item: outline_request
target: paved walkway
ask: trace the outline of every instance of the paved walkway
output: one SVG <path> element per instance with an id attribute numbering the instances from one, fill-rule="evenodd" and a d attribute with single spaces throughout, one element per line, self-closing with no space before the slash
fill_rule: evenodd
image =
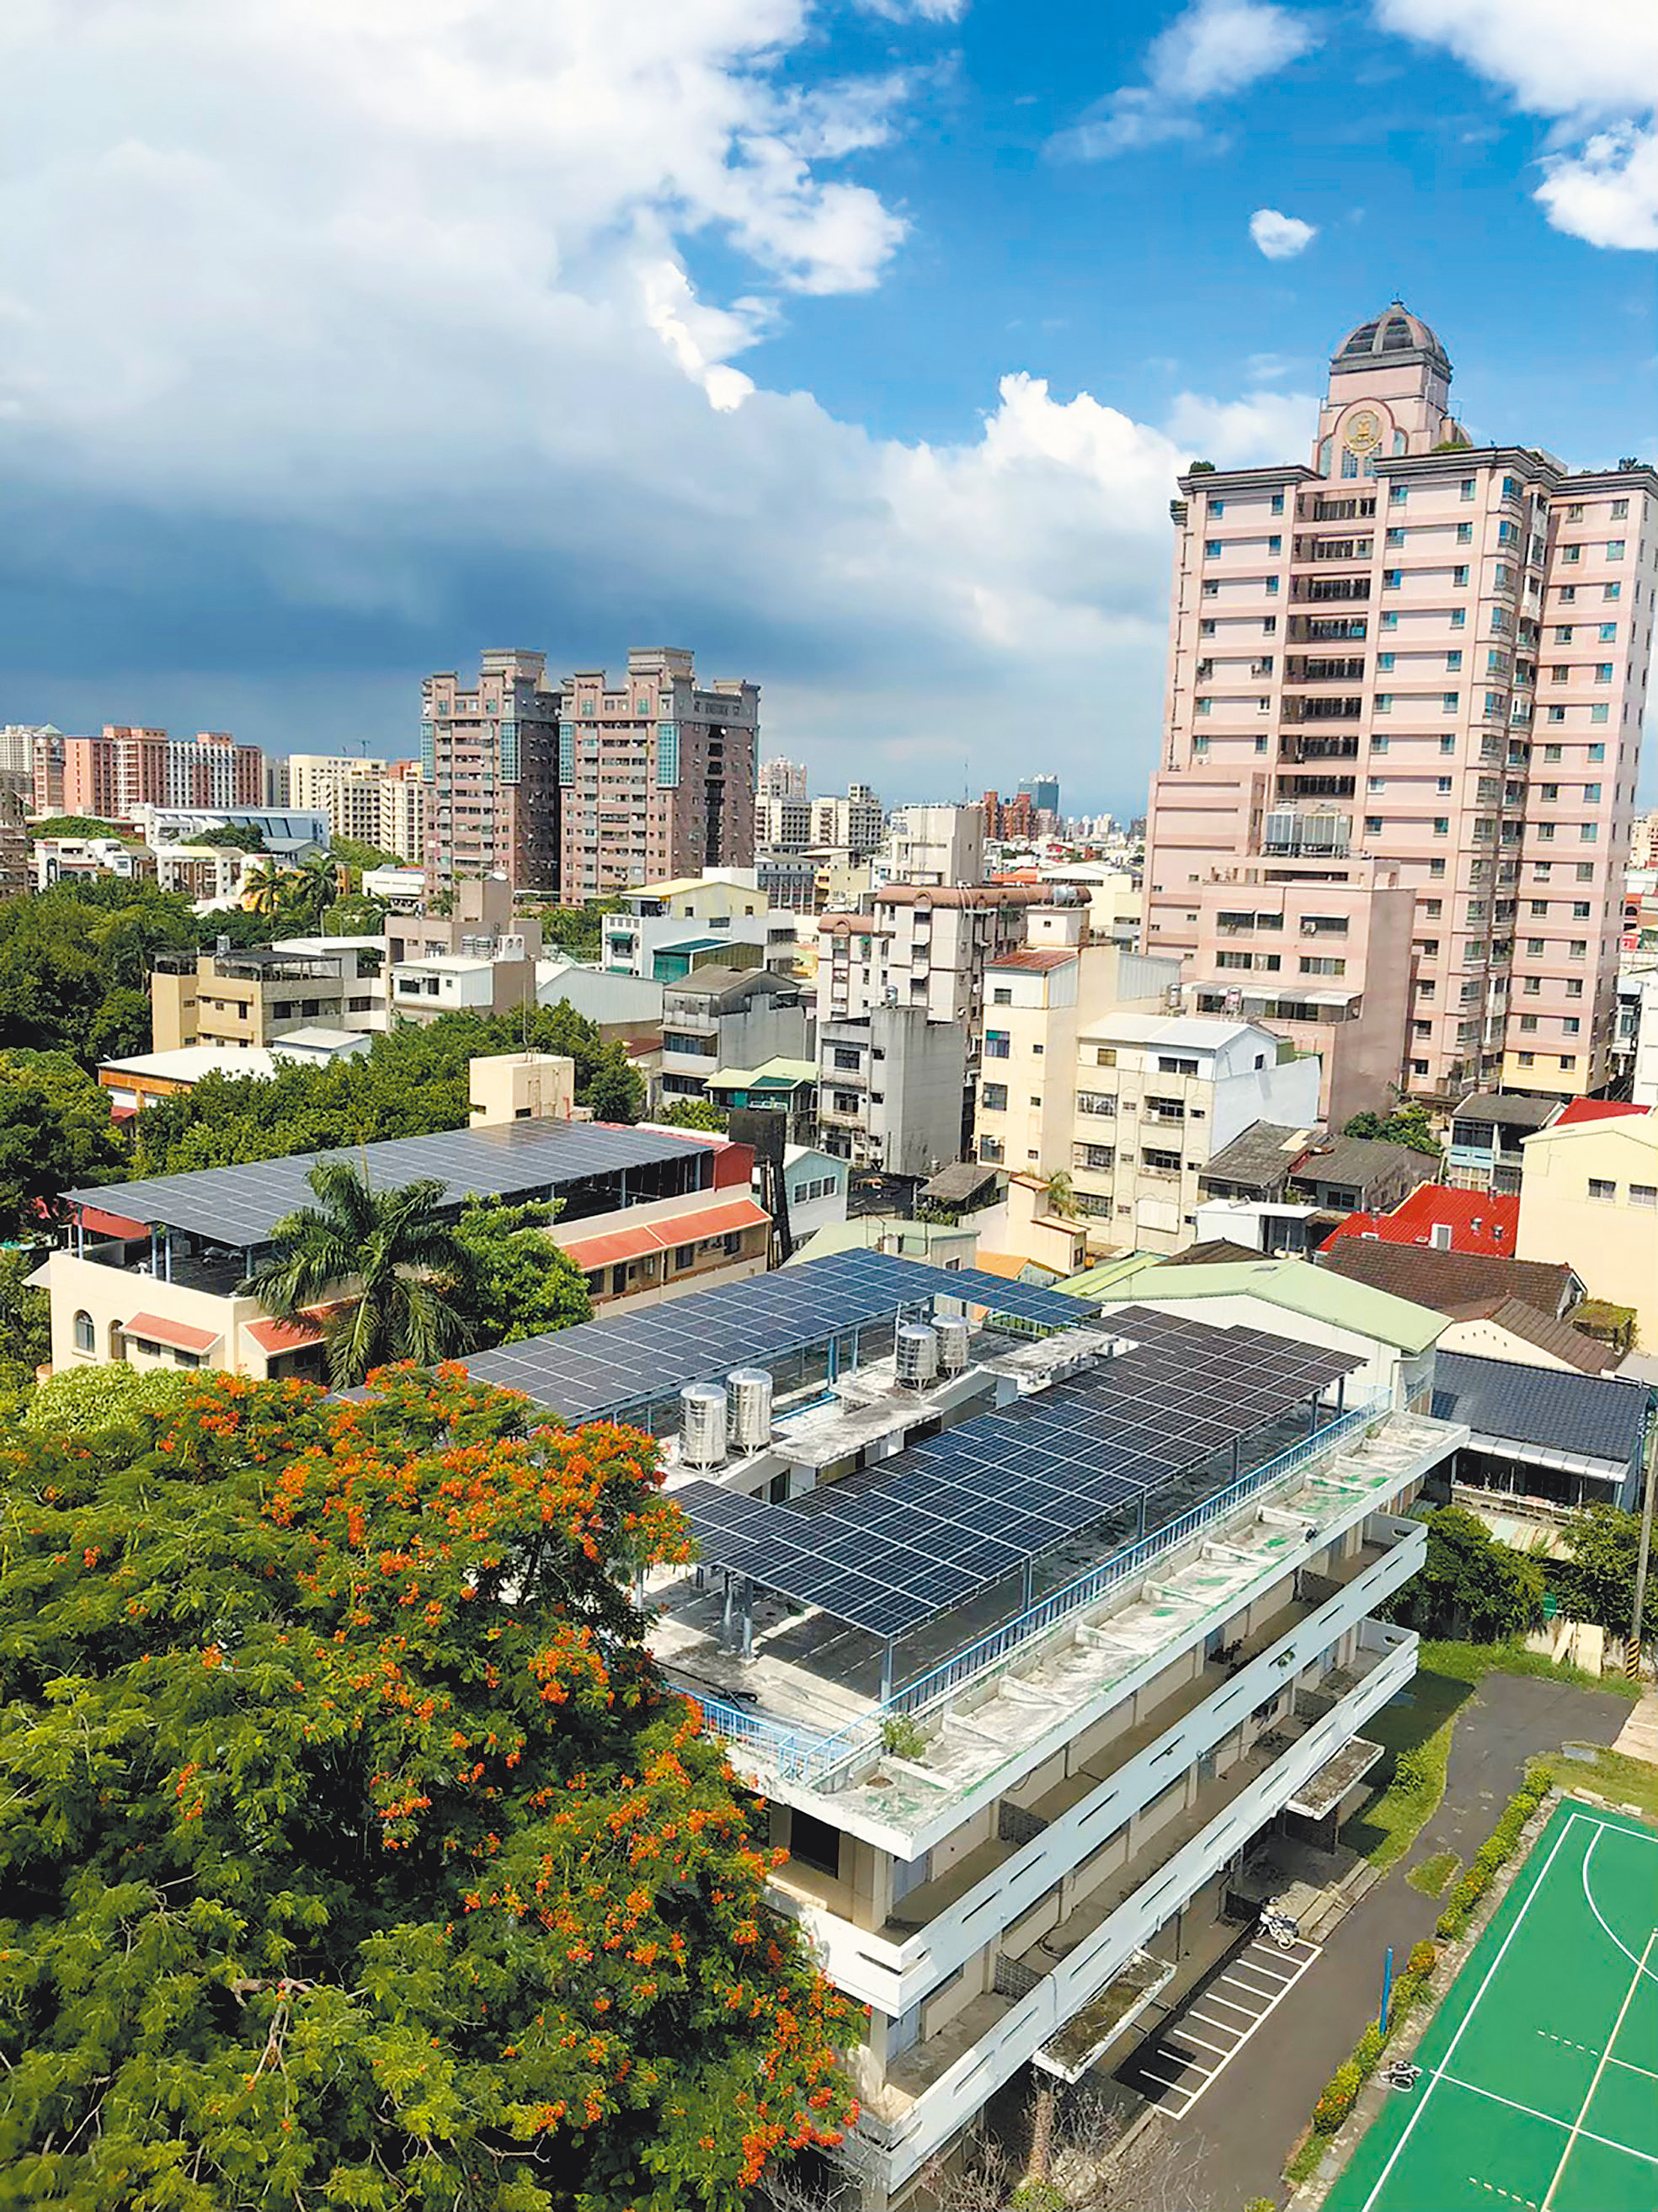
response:
<path id="1" fill-rule="evenodd" d="M 1627 1721 L 1612 1747 L 1621 1754 L 1658 1765 L 1658 1691 L 1648 1689 L 1631 1711 Z"/>
<path id="2" fill-rule="evenodd" d="M 1610 1744 L 1630 1713 L 1625 1701 L 1612 1694 L 1564 1686 L 1546 1679 L 1487 1674 L 1460 1715 L 1453 1736 L 1445 1796 L 1408 1854 L 1330 1931 L 1322 1956 L 1272 2015 L 1271 2033 L 1247 2047 L 1211 2084 L 1187 2124 L 1164 2122 L 1165 2139 L 1192 2201 L 1209 2212 L 1235 2212 L 1256 2194 L 1283 2201 L 1282 2163 L 1329 2075 L 1378 2011 L 1384 1953 L 1391 1943 L 1399 1968 L 1413 1942 L 1431 1933 L 1442 1904 L 1406 1882 L 1406 1867 L 1443 1850 L 1467 1861 L 1489 1834 L 1531 1756 L 1569 1741 Z"/>

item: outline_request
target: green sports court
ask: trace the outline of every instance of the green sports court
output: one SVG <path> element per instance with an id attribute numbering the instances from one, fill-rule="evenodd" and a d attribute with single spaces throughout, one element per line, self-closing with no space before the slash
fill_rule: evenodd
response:
<path id="1" fill-rule="evenodd" d="M 1559 1804 L 1412 2055 L 1423 2070 L 1412 2090 L 1392 2092 L 1327 2199 L 1328 2212 L 1651 2212 L 1658 2203 L 1658 1833 L 1634 1820 L 1567 1799 Z"/>

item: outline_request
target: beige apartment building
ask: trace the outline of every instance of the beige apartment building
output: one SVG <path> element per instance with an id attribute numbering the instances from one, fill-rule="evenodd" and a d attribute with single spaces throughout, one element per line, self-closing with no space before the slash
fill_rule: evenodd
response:
<path id="1" fill-rule="evenodd" d="M 226 732 L 201 732 L 190 738 L 172 738 L 165 729 L 109 725 L 99 735 L 64 738 L 62 803 L 65 812 L 110 820 L 128 820 L 137 806 L 259 806 L 263 798 L 264 760 L 259 748 L 238 743 Z"/>
<path id="2" fill-rule="evenodd" d="M 1523 1165 L 1516 1255 L 1521 1259 L 1564 1262 L 1582 1276 L 1591 1297 L 1634 1310 L 1640 1343 L 1646 1348 L 1658 1342 L 1658 1110 L 1586 1100 L 1522 1140 Z"/>
<path id="3" fill-rule="evenodd" d="M 1413 1012 L 1415 896 L 1395 863 L 1358 860 L 1334 871 L 1309 866 L 1292 880 L 1260 864 L 1222 872 L 1221 879 L 1197 887 L 1197 945 L 1185 968 L 1194 1011 L 1265 1023 L 1301 1050 L 1321 1056 L 1320 1120 L 1336 1129 L 1358 1113 L 1390 1111 L 1408 1039 L 1426 1040 L 1431 1024 Z"/>
<path id="4" fill-rule="evenodd" d="M 150 984 L 154 1049 L 160 1053 L 197 1045 L 233 1048 L 265 1048 L 275 1039 L 301 1030 L 358 1030 L 373 1027 L 377 999 L 385 1004 L 380 981 L 384 947 L 380 939 L 301 940 L 261 947 L 198 953 L 162 953 L 156 961 Z"/>
<path id="5" fill-rule="evenodd" d="M 288 805 L 319 811 L 325 815 L 331 835 L 369 844 L 416 866 L 423 864 L 427 793 L 418 761 L 386 762 L 352 757 L 294 755 L 288 760 Z"/>
<path id="6" fill-rule="evenodd" d="M 759 724 L 759 687 L 744 680 L 698 681 L 692 652 L 659 647 L 630 651 L 625 675 L 614 683 L 603 670 L 576 672 L 562 686 L 558 735 L 562 896 L 571 904 L 594 900 L 644 883 L 699 874 L 706 869 L 753 864 Z"/>
<path id="7" fill-rule="evenodd" d="M 441 891 L 463 878 L 501 872 L 515 886 L 555 890 L 558 884 L 558 692 L 546 683 L 544 653 L 496 649 L 483 653 L 477 684 L 464 690 L 455 672 L 432 674 L 422 685 L 421 775 L 425 786 L 425 866 L 428 884 Z"/>
<path id="8" fill-rule="evenodd" d="M 1400 1079 L 1417 1096 L 1443 1101 L 1495 1083 L 1572 1097 L 1604 1084 L 1614 1032 L 1619 884 L 1628 854 L 1658 563 L 1658 473 L 1643 465 L 1582 475 L 1528 447 L 1473 446 L 1448 411 L 1452 366 L 1436 333 L 1396 301 L 1337 349 L 1309 462 L 1229 471 L 1193 467 L 1180 482 L 1164 745 L 1151 787 L 1146 875 L 1146 949 L 1196 955 L 1227 871 L 1250 870 L 1260 883 L 1366 886 L 1368 863 L 1391 863 L 1416 901 L 1410 1027 Z M 1346 984 L 1362 1013 L 1384 956 L 1350 955 Z"/>
<path id="9" fill-rule="evenodd" d="M 1304 1127 L 1318 1121 L 1320 1063 L 1257 1024 L 1176 1012 L 1180 988 L 1167 985 L 1175 964 L 1119 952 L 1115 947 L 1034 944 L 991 965 L 975 1122 L 978 1158 L 1047 1178 L 1064 1173 L 1078 1217 L 1096 1227 L 1096 1242 L 1145 1251 L 1174 1253 L 1195 1238 L 1203 1174 L 1212 1158 L 1257 1122 Z"/>

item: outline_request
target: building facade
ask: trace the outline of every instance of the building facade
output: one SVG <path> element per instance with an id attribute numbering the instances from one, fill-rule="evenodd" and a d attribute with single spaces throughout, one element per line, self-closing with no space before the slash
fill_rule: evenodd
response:
<path id="1" fill-rule="evenodd" d="M 931 1020 L 921 1006 L 880 1003 L 859 1015 L 825 1013 L 820 999 L 817 1037 L 819 1145 L 859 1170 L 923 1179 L 960 1157 L 963 1093 L 967 1079 L 967 1037 L 959 1024 Z"/>
<path id="2" fill-rule="evenodd" d="M 384 1007 L 381 939 L 296 939 L 291 944 L 194 954 L 163 952 L 156 960 L 150 983 L 154 1048 L 158 1054 L 197 1045 L 230 1048 L 264 1048 L 288 1033 L 317 1029 L 341 1032 L 374 1028 L 376 1003 Z"/>
<path id="3" fill-rule="evenodd" d="M 885 843 L 878 866 L 880 876 L 891 884 L 933 888 L 980 885 L 984 882 L 985 823 L 982 810 L 975 805 L 917 805 L 898 808 L 889 820 Z"/>
<path id="4" fill-rule="evenodd" d="M 426 786 L 424 866 L 431 888 L 440 892 L 465 878 L 501 873 L 515 886 L 556 891 L 559 868 L 558 692 L 546 683 L 544 653 L 497 648 L 483 653 L 477 683 L 464 690 L 455 672 L 434 674 L 423 681 L 421 716 L 421 776 Z"/>
<path id="5" fill-rule="evenodd" d="M 1152 779 L 1146 890 L 1148 950 L 1196 951 L 1203 906 L 1195 892 L 1226 868 L 1258 867 L 1264 880 L 1295 881 L 1309 866 L 1336 883 L 1359 860 L 1392 862 L 1417 899 L 1410 1036 L 1400 1079 L 1416 1095 L 1450 1102 L 1469 1088 L 1501 1083 L 1570 1097 L 1603 1083 L 1613 1032 L 1619 888 L 1629 847 L 1658 553 L 1658 474 L 1643 465 L 1576 476 L 1535 450 L 1473 447 L 1448 412 L 1451 363 L 1435 333 L 1397 303 L 1351 333 L 1335 354 L 1309 463 L 1230 471 L 1192 471 L 1180 483 L 1163 762 Z M 1344 980 L 1370 988 L 1368 957 Z"/>
<path id="6" fill-rule="evenodd" d="M 166 730 L 111 725 L 96 736 L 64 738 L 62 804 L 65 812 L 108 820 L 129 820 L 137 808 L 146 805 L 204 808 L 260 806 L 264 795 L 264 756 L 258 747 L 239 744 L 226 732 L 202 732 L 191 738 L 171 738 Z"/>
<path id="7" fill-rule="evenodd" d="M 296 754 L 288 758 L 287 805 L 320 811 L 327 818 L 331 836 L 368 844 L 415 866 L 424 864 L 428 789 L 417 760 L 390 763 L 361 757 Z"/>
<path id="8" fill-rule="evenodd" d="M 1582 1278 L 1591 1297 L 1633 1310 L 1642 1345 L 1658 1342 L 1658 1109 L 1586 1100 L 1524 1139 L 1517 1255 L 1523 1260 L 1565 1262 Z"/>
<path id="9" fill-rule="evenodd" d="M 708 869 L 753 864 L 759 722 L 759 687 L 743 680 L 698 682 L 690 651 L 657 647 L 630 651 L 625 675 L 614 683 L 602 670 L 575 673 L 562 685 L 558 738 L 562 896 L 571 904 L 594 900 L 654 880 L 696 875 Z"/>

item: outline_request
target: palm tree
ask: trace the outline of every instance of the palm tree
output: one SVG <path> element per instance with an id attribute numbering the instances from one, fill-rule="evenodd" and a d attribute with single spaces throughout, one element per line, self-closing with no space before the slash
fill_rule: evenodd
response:
<path id="1" fill-rule="evenodd" d="M 1068 1171 L 1060 1169 L 1048 1178 L 1044 1186 L 1044 1198 L 1052 1213 L 1057 1217 L 1067 1219 L 1075 1218 L 1079 1211 L 1072 1177 Z"/>
<path id="2" fill-rule="evenodd" d="M 248 872 L 244 878 L 244 891 L 251 910 L 263 916 L 272 916 L 280 909 L 287 896 L 287 880 L 284 873 L 274 860 L 267 860 L 258 870 Z"/>
<path id="3" fill-rule="evenodd" d="M 308 854 L 289 881 L 288 896 L 294 906 L 307 913 L 313 928 L 321 931 L 325 913 L 338 897 L 339 887 L 336 865 L 326 852 L 316 851 Z"/>
<path id="4" fill-rule="evenodd" d="M 376 1367 L 403 1359 L 426 1366 L 469 1349 L 475 1340 L 475 1267 L 452 1224 L 441 1218 L 438 1210 L 446 1186 L 434 1179 L 375 1191 L 357 1167 L 346 1160 L 321 1163 L 307 1178 L 319 1203 L 300 1208 L 274 1225 L 270 1256 L 239 1285 L 240 1294 L 254 1296 L 274 1318 L 293 1320 L 325 1304 L 336 1307 L 322 1325 L 332 1383 L 337 1389 L 355 1386 Z"/>

